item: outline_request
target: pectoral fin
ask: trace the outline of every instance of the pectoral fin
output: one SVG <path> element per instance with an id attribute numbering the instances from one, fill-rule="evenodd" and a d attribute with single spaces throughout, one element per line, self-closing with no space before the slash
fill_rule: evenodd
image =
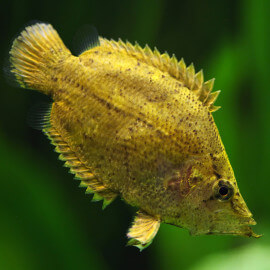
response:
<path id="1" fill-rule="evenodd" d="M 131 239 L 128 241 L 128 245 L 130 245 L 138 247 L 141 251 L 145 248 L 151 244 L 160 226 L 160 220 L 157 218 L 147 214 L 145 212 L 139 211 L 138 211 L 133 222 L 132 226 L 129 230 L 127 234 L 127 237 Z"/>

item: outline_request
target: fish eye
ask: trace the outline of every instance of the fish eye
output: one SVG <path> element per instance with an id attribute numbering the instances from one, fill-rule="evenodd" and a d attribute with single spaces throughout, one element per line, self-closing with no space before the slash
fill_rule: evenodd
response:
<path id="1" fill-rule="evenodd" d="M 221 180 L 220 180 L 215 183 L 213 188 L 214 190 L 214 197 L 219 200 L 222 201 L 227 201 L 231 199 L 233 197 L 234 193 L 234 189 L 232 185 L 231 185 L 229 181 Z"/>
<path id="2" fill-rule="evenodd" d="M 222 186 L 221 188 L 220 186 L 219 193 L 221 196 L 226 196 L 228 194 L 229 190 L 227 186 Z"/>

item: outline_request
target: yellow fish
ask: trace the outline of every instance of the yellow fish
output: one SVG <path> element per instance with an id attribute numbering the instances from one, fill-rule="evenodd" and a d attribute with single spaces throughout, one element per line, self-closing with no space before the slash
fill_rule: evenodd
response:
<path id="1" fill-rule="evenodd" d="M 42 118 L 41 128 L 55 146 L 60 157 L 80 181 L 86 189 L 86 193 L 94 193 L 93 200 L 104 200 L 104 207 L 110 203 L 119 195 L 127 203 L 139 209 L 132 225 L 127 234 L 129 244 L 143 249 L 151 243 L 162 222 L 188 229 L 191 235 L 212 234 L 225 234 L 260 237 L 252 231 L 250 225 L 256 224 L 239 191 L 233 171 L 211 114 L 219 108 L 213 104 L 220 91 L 212 92 L 214 79 L 204 82 L 202 71 L 196 73 L 192 64 L 187 68 L 183 60 L 178 62 L 175 56 L 171 57 L 166 53 L 162 54 L 156 49 L 152 51 L 147 45 L 143 48 L 138 45 L 111 40 L 93 35 L 86 50 L 78 56 L 72 55 L 51 25 L 44 23 L 37 23 L 28 27 L 14 40 L 10 53 L 9 73 L 21 87 L 37 90 L 51 97 L 53 102 Z"/>

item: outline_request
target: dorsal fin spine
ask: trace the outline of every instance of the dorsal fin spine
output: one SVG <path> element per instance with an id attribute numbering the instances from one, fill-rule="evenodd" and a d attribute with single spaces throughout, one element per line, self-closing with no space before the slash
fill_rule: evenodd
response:
<path id="1" fill-rule="evenodd" d="M 191 90 L 194 90 L 201 89 L 203 84 L 204 79 L 203 72 L 201 69 L 200 71 L 195 74 L 193 89 Z"/>
<path id="2" fill-rule="evenodd" d="M 191 63 L 189 67 L 188 67 L 186 71 L 187 79 L 187 84 L 188 84 L 190 89 L 192 90 L 194 83 L 195 71 L 193 63 Z"/>
<path id="3" fill-rule="evenodd" d="M 186 78 L 185 74 L 186 76 L 186 66 L 185 62 L 183 58 L 181 58 L 181 60 L 179 62 L 178 66 L 179 74 L 181 75 L 180 77 L 184 82 Z"/>
<path id="4" fill-rule="evenodd" d="M 120 47 L 124 48 L 125 49 L 126 49 L 125 42 L 120 39 L 119 38 L 119 43 Z"/>
<path id="5" fill-rule="evenodd" d="M 208 95 L 206 102 L 205 100 L 205 105 L 209 107 L 210 105 L 214 104 L 214 103 L 216 100 L 221 91 L 219 90 L 214 92 L 213 92 L 209 94 L 209 97 Z"/>
<path id="6" fill-rule="evenodd" d="M 156 47 L 152 50 L 147 44 L 143 49 L 136 41 L 134 46 L 128 42 L 124 43 L 120 38 L 118 42 L 112 40 L 108 40 L 101 37 L 101 45 L 105 44 L 113 49 L 124 50 L 130 55 L 134 56 L 135 58 L 160 69 L 161 71 L 168 72 L 170 75 L 178 80 L 180 80 L 183 85 L 191 90 L 206 107 L 212 112 L 220 108 L 219 106 L 215 106 L 208 100 L 208 96 L 212 101 L 213 96 L 209 97 L 211 92 L 213 88 L 214 79 L 204 82 L 203 74 L 202 70 L 195 74 L 194 64 L 192 64 L 187 68 L 183 58 L 178 62 L 175 56 L 170 57 L 168 53 L 161 54 Z"/>
<path id="7" fill-rule="evenodd" d="M 175 55 L 173 53 L 171 60 L 172 65 L 170 71 L 172 73 L 173 73 L 174 77 L 177 77 L 175 78 L 179 77 L 179 72 L 178 68 L 177 64 L 178 66 L 178 61 Z"/>
<path id="8" fill-rule="evenodd" d="M 146 58 L 146 56 L 144 52 L 144 50 L 136 41 L 135 46 L 136 50 L 138 50 L 138 51 L 145 60 Z"/>
<path id="9" fill-rule="evenodd" d="M 165 53 L 161 55 L 161 58 L 163 62 L 163 65 L 167 67 L 168 66 L 170 66 L 168 64 L 170 60 L 170 57 L 166 51 Z"/>
<path id="10" fill-rule="evenodd" d="M 153 55 L 153 52 L 152 51 L 148 45 L 146 45 L 144 49 L 145 54 L 150 57 L 154 56 Z"/>
<path id="11" fill-rule="evenodd" d="M 220 109 L 222 107 L 220 106 L 211 105 L 209 108 L 210 113 L 211 112 L 214 112 Z"/>
<path id="12" fill-rule="evenodd" d="M 154 51 L 154 55 L 159 59 L 161 54 L 160 53 L 159 51 L 155 46 Z"/>
<path id="13" fill-rule="evenodd" d="M 160 54 L 157 48 L 155 46 L 153 53 L 154 57 L 152 58 L 153 60 L 153 65 L 156 67 L 158 67 L 160 62 Z"/>
<path id="14" fill-rule="evenodd" d="M 213 88 L 215 79 L 213 78 L 205 82 L 204 83 L 202 88 L 202 92 L 200 97 L 198 98 L 205 104 L 206 101 Z"/>

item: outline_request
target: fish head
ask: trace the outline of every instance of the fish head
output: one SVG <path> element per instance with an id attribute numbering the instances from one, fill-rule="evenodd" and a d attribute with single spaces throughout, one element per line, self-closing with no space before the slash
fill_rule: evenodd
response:
<path id="1" fill-rule="evenodd" d="M 226 234 L 253 237 L 257 238 L 261 236 L 256 234 L 252 230 L 250 226 L 257 224 L 252 217 L 252 215 L 238 189 L 235 179 L 216 178 L 216 176 L 212 176 L 209 180 L 200 185 L 194 187 L 193 191 L 187 196 L 185 204 L 190 209 L 186 213 L 186 226 L 192 235 L 213 234 Z"/>

